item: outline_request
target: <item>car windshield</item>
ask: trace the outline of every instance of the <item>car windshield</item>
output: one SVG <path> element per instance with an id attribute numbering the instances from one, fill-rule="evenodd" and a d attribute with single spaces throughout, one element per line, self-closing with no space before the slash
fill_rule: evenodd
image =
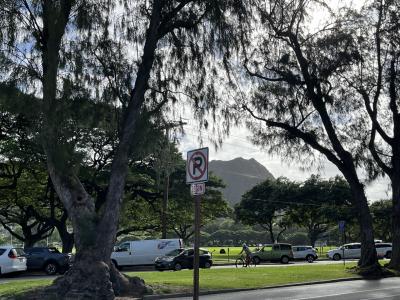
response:
<path id="1" fill-rule="evenodd" d="M 61 253 L 57 250 L 59 249 L 53 248 L 49 248 L 49 250 L 48 248 L 49 252 L 54 253 Z"/>
<path id="2" fill-rule="evenodd" d="M 182 249 L 177 249 L 173 250 L 165 255 L 166 256 L 175 256 L 179 255 L 182 251 Z"/>

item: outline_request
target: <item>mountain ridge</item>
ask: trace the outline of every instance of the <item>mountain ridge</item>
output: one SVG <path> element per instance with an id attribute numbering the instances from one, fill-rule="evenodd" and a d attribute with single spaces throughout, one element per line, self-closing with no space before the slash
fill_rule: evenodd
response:
<path id="1" fill-rule="evenodd" d="M 274 176 L 270 173 L 268 169 L 253 158 L 245 159 L 241 157 L 236 158 L 228 161 L 218 160 L 214 160 L 209 163 L 209 170 L 218 176 L 222 178 L 226 185 L 226 187 L 223 192 L 225 197 L 230 205 L 233 206 L 240 201 L 242 195 L 253 187 L 259 183 L 264 181 L 267 179 L 274 179 Z"/>

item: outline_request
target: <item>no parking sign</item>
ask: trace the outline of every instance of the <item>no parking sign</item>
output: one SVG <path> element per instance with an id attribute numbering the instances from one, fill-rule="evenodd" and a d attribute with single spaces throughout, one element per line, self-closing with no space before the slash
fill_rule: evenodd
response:
<path id="1" fill-rule="evenodd" d="M 197 149 L 187 152 L 186 178 L 186 183 L 189 184 L 203 182 L 208 182 L 208 155 L 209 151 L 208 147 L 206 148 Z"/>

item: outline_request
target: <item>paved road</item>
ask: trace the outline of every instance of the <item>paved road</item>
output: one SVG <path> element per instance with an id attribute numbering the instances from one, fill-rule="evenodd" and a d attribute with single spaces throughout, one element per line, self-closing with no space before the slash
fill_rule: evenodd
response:
<path id="1" fill-rule="evenodd" d="M 282 288 L 263 289 L 250 291 L 209 295 L 201 296 L 200 299 L 205 300 L 245 300 L 250 299 L 259 300 L 304 300 L 308 299 L 321 300 L 376 300 L 380 299 L 389 300 L 400 300 L 400 278 L 387 278 L 379 280 L 361 280 L 311 285 Z M 192 297 L 184 298 L 167 298 L 171 300 L 188 300 Z"/>

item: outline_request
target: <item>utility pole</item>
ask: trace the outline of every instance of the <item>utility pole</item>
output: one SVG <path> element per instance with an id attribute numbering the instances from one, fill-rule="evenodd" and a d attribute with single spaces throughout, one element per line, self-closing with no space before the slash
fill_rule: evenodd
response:
<path id="1" fill-rule="evenodd" d="M 169 180 L 171 160 L 170 146 L 169 141 L 169 129 L 167 126 L 166 131 L 167 143 L 167 147 L 166 164 L 164 172 L 165 172 L 164 183 L 163 197 L 162 210 L 161 222 L 162 232 L 162 239 L 166 239 L 167 237 L 167 218 L 168 202 L 169 184 Z"/>
<path id="2" fill-rule="evenodd" d="M 162 215 L 162 239 L 166 239 L 167 237 L 167 217 L 168 203 L 169 183 L 169 174 L 167 174 L 164 179 L 164 189 L 163 196 Z"/>

